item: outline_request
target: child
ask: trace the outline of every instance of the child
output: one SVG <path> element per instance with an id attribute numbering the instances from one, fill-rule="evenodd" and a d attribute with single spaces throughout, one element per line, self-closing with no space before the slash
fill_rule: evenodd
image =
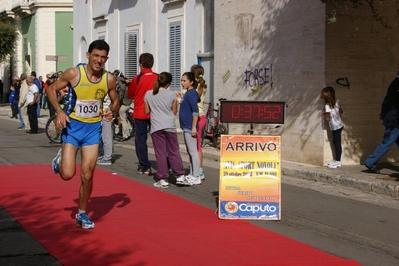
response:
<path id="1" fill-rule="evenodd" d="M 163 72 L 158 75 L 158 78 L 154 85 L 153 90 L 146 92 L 144 99 L 144 114 L 151 114 L 151 136 L 157 161 L 157 175 L 158 181 L 152 185 L 157 188 L 169 188 L 168 158 L 170 163 L 171 168 L 178 179 L 184 180 L 184 174 L 185 172 L 180 154 L 178 139 L 175 121 L 175 116 L 177 113 L 177 100 L 174 92 L 167 89 L 172 81 L 172 75 L 167 72 Z"/>
<path id="2" fill-rule="evenodd" d="M 205 177 L 203 169 L 203 154 L 201 144 L 202 132 L 205 126 L 207 118 L 204 109 L 204 104 L 205 96 L 207 89 L 206 81 L 205 81 L 203 77 L 204 73 L 204 69 L 202 66 L 198 65 L 193 65 L 190 70 L 195 76 L 195 78 L 198 84 L 196 89 L 198 94 L 200 98 L 200 102 L 198 103 L 199 113 L 198 123 L 197 142 L 197 148 L 200 162 L 199 175 L 202 181 L 206 178 Z"/>
<path id="3" fill-rule="evenodd" d="M 198 115 L 199 115 L 198 102 L 201 100 L 195 88 L 197 87 L 197 82 L 193 73 L 191 72 L 186 72 L 182 75 L 181 82 L 183 90 L 187 90 L 183 97 L 181 101 L 180 107 L 179 116 L 180 125 L 182 129 L 184 134 L 184 138 L 187 150 L 189 155 L 190 161 L 190 173 L 183 181 L 180 177 L 175 180 L 177 184 L 188 185 L 201 185 L 201 179 L 199 173 L 200 161 L 197 149 Z"/>
<path id="4" fill-rule="evenodd" d="M 328 86 L 321 90 L 321 99 L 324 101 L 325 107 L 323 111 L 324 118 L 329 122 L 330 131 L 331 129 L 333 136 L 333 142 L 335 149 L 335 160 L 334 160 L 328 164 L 328 168 L 342 168 L 341 159 L 342 150 L 341 143 L 341 133 L 344 127 L 343 123 L 341 119 L 341 115 L 343 114 L 343 110 L 339 106 L 339 101 L 335 99 L 335 92 L 333 88 Z"/>

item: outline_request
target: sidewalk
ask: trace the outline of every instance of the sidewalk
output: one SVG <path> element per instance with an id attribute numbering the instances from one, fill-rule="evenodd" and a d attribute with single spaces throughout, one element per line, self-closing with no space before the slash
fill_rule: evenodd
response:
<path id="1" fill-rule="evenodd" d="M 372 193 L 388 196 L 399 200 L 399 167 L 394 164 L 382 163 L 379 165 L 383 167 L 380 174 L 371 173 L 362 165 L 345 165 L 340 169 L 330 169 L 326 167 L 293 162 L 284 160 L 284 150 L 282 153 L 282 179 L 287 176 L 318 182 L 322 182 L 327 184 L 343 186 L 353 188 L 363 192 Z M 204 158 L 216 161 L 220 160 L 219 150 L 209 146 L 203 147 Z M 10 119 L 11 111 L 9 105 L 0 105 L 0 117 L 12 120 L 19 124 L 19 119 Z M 44 128 L 48 118 L 49 110 L 41 110 L 41 116 L 39 119 L 39 128 Z M 179 134 L 180 149 L 182 156 L 187 156 L 187 154 L 183 139 L 182 134 Z M 117 142 L 116 145 L 132 149 L 134 148 L 134 144 L 131 140 L 126 142 Z M 153 155 L 152 141 L 148 141 L 150 151 Z"/>

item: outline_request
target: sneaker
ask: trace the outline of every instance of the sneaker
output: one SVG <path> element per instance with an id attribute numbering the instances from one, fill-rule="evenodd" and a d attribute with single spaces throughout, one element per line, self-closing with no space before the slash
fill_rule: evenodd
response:
<path id="1" fill-rule="evenodd" d="M 333 161 L 328 163 L 327 166 L 331 165 L 335 163 L 335 160 L 333 160 Z"/>
<path id="2" fill-rule="evenodd" d="M 328 165 L 328 168 L 336 169 L 337 168 L 341 168 L 342 166 L 341 162 L 339 161 L 336 161 L 332 162 L 332 163 Z"/>
<path id="3" fill-rule="evenodd" d="M 55 158 L 52 161 L 52 168 L 54 173 L 57 174 L 59 173 L 59 167 L 62 151 L 62 149 L 60 149 L 57 154 Z"/>
<path id="4" fill-rule="evenodd" d="M 151 169 L 147 169 L 147 170 L 140 169 L 138 172 L 140 173 L 138 174 L 151 175 L 152 175 L 152 173 Z"/>
<path id="5" fill-rule="evenodd" d="M 200 179 L 203 180 L 205 179 L 205 177 L 203 173 L 199 175 Z"/>
<path id="6" fill-rule="evenodd" d="M 97 161 L 97 165 L 111 165 L 112 163 L 112 162 L 109 158 L 109 160 L 102 158 L 98 160 Z"/>
<path id="7" fill-rule="evenodd" d="M 201 184 L 201 180 L 199 176 L 198 177 L 190 176 L 192 175 L 188 175 L 185 177 L 185 181 L 184 185 L 190 185 L 188 186 L 195 185 L 199 185 Z"/>
<path id="8" fill-rule="evenodd" d="M 159 188 L 163 188 L 165 189 L 169 187 L 169 182 L 164 179 L 160 179 L 159 181 L 153 184 L 154 187 Z"/>
<path id="9" fill-rule="evenodd" d="M 85 213 L 79 213 L 81 214 L 76 214 L 75 218 L 76 220 L 76 225 L 84 229 L 92 229 L 96 226 L 95 225 L 92 221 L 90 221 L 91 218 Z"/>
<path id="10" fill-rule="evenodd" d="M 185 182 L 185 175 L 181 175 L 177 177 L 176 180 L 176 184 L 184 184 Z"/>

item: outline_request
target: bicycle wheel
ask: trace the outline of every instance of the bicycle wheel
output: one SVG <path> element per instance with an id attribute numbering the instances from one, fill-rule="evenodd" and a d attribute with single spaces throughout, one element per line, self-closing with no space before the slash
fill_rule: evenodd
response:
<path id="1" fill-rule="evenodd" d="M 132 115 L 128 114 L 127 119 L 129 123 L 129 138 L 131 138 L 135 136 L 135 130 L 134 119 L 130 116 Z"/>
<path id="2" fill-rule="evenodd" d="M 219 135 L 228 134 L 228 124 L 226 124 L 220 123 L 217 128 L 217 131 Z"/>
<path id="3" fill-rule="evenodd" d="M 228 129 L 225 124 L 220 124 L 222 123 L 218 124 L 214 130 L 214 135 L 213 133 L 212 141 L 213 147 L 218 148 L 219 148 L 220 144 L 220 139 L 221 135 L 226 134 L 228 133 Z"/>
<path id="4" fill-rule="evenodd" d="M 55 126 L 54 119 L 55 121 L 56 115 L 55 115 L 50 118 L 47 121 L 45 129 L 46 135 L 51 142 L 57 143 L 61 143 L 61 130 Z"/>
<path id="5" fill-rule="evenodd" d="M 207 132 L 206 127 L 208 126 L 205 126 L 202 131 L 201 139 L 200 143 L 201 147 L 204 147 L 205 144 L 204 141 L 207 135 Z"/>

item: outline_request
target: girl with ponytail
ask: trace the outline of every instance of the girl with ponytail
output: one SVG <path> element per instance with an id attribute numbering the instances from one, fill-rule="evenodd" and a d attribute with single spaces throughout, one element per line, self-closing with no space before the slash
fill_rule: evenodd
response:
<path id="1" fill-rule="evenodd" d="M 185 172 L 179 149 L 179 146 L 175 121 L 175 117 L 177 113 L 177 104 L 175 92 L 168 90 L 169 85 L 172 81 L 172 75 L 166 71 L 159 74 L 157 81 L 154 84 L 153 90 L 146 92 L 144 99 L 144 110 L 145 114 L 151 114 L 151 128 L 150 132 L 157 161 L 157 174 L 158 181 L 152 185 L 157 188 L 168 188 L 169 184 L 168 180 L 169 174 L 168 160 L 173 173 L 179 178 L 184 178 Z"/>
<path id="2" fill-rule="evenodd" d="M 199 115 L 198 122 L 197 144 L 197 148 L 200 161 L 199 176 L 200 174 L 201 181 L 205 179 L 203 168 L 203 154 L 201 146 L 201 139 L 203 131 L 203 129 L 206 123 L 206 115 L 204 109 L 204 104 L 205 96 L 207 89 L 206 81 L 203 77 L 204 73 L 204 68 L 200 65 L 193 65 L 191 68 L 191 72 L 193 73 L 198 84 L 196 89 L 198 94 L 200 98 L 200 102 L 198 102 Z"/>

